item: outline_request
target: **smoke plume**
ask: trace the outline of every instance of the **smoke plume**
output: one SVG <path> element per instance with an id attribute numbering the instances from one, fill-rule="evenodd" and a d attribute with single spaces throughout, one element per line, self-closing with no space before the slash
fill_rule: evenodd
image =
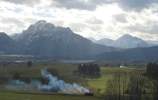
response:
<path id="1" fill-rule="evenodd" d="M 29 84 L 21 80 L 13 80 L 9 81 L 9 83 L 6 87 L 9 89 L 24 90 L 37 90 L 51 92 L 55 92 L 67 94 L 83 94 L 91 92 L 89 91 L 90 90 L 76 83 L 70 84 L 71 83 L 67 83 L 63 80 L 58 79 L 58 77 L 54 76 L 49 72 L 48 73 L 47 69 L 42 69 L 41 72 L 42 77 L 47 80 L 48 80 L 48 83 L 46 84 L 42 84 L 42 82 L 38 80 L 31 80 L 31 82 Z"/>

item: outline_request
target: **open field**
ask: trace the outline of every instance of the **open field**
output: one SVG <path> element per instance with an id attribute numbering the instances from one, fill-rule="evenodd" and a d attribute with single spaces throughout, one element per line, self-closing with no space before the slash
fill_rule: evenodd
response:
<path id="1" fill-rule="evenodd" d="M 106 89 L 107 83 L 109 80 L 113 78 L 113 75 L 119 72 L 120 73 L 132 73 L 136 72 L 143 73 L 146 71 L 143 69 L 138 69 L 124 68 L 117 68 L 119 67 L 115 68 L 117 67 L 112 68 L 108 67 L 102 67 L 101 69 L 101 73 L 102 73 L 101 77 L 96 79 L 91 79 L 88 81 L 88 85 L 96 90 L 98 90 L 96 91 L 100 93 L 98 94 L 104 94 Z"/>
<path id="2" fill-rule="evenodd" d="M 54 94 L 50 95 L 52 94 L 32 94 L 22 93 L 10 92 L 6 91 L 8 92 L 0 92 L 0 100 L 102 100 L 102 99 L 97 97 L 91 96 L 74 95 L 66 95 Z"/>
<path id="3" fill-rule="evenodd" d="M 74 83 L 74 82 L 79 84 L 92 90 L 93 90 L 95 96 L 84 96 L 78 95 L 80 96 L 74 95 L 76 96 L 68 95 L 62 95 L 54 94 L 56 95 L 38 94 L 21 94 L 8 91 L 0 91 L 0 100 L 18 100 L 16 99 L 23 100 L 102 100 L 103 97 L 101 96 L 105 95 L 105 94 L 108 84 L 107 84 L 109 80 L 111 80 L 116 73 L 137 73 L 142 74 L 146 71 L 144 69 L 128 68 L 111 67 L 101 66 L 101 76 L 97 78 L 92 78 L 84 77 L 80 76 L 76 73 L 78 66 L 77 64 L 71 64 L 45 63 L 32 63 L 34 64 L 30 67 L 28 67 L 26 63 L 22 63 L 24 64 L 9 64 L 4 66 L 0 66 L 0 76 L 2 77 L 11 78 L 13 77 L 15 73 L 19 73 L 20 77 L 24 78 L 28 77 L 27 78 L 39 79 L 41 76 L 41 69 L 46 68 L 47 68 L 51 71 L 52 70 L 54 71 L 55 69 L 55 74 L 61 79 L 65 80 L 65 81 L 70 83 Z"/>

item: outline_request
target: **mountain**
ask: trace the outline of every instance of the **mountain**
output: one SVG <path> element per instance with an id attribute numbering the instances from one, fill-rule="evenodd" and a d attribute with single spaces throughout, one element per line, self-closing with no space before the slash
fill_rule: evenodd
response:
<path id="1" fill-rule="evenodd" d="M 158 50 L 158 46 L 152 47 L 147 47 L 148 43 L 143 40 L 139 39 L 139 38 L 128 35 L 125 35 L 121 37 L 116 40 L 106 39 L 100 40 L 100 44 L 97 44 L 81 36 L 76 34 L 69 28 L 62 27 L 56 26 L 52 24 L 42 20 L 31 25 L 25 30 L 21 33 L 17 34 L 13 37 L 9 37 L 6 33 L 0 32 L 0 53 L 9 54 L 14 54 L 31 55 L 37 57 L 49 57 L 57 59 L 87 59 L 94 58 L 94 55 L 98 55 L 95 58 L 100 60 L 123 61 L 158 61 L 158 55 L 156 55 Z M 107 46 L 99 45 L 104 42 L 109 46 Z M 119 49 L 113 48 L 115 47 L 124 48 L 129 48 L 127 49 Z M 108 47 L 112 45 L 113 47 Z"/>
<path id="2" fill-rule="evenodd" d="M 125 48 L 125 49 L 129 48 L 133 48 L 146 47 L 150 46 L 151 45 L 147 45 L 149 44 L 145 41 L 137 37 L 132 36 L 128 34 L 126 34 L 122 36 L 116 40 L 115 41 L 110 39 L 103 39 L 96 42 L 99 44 L 105 45 L 117 48 Z"/>
<path id="3" fill-rule="evenodd" d="M 88 37 L 87 39 L 88 39 L 95 43 L 97 40 L 96 39 L 92 37 Z"/>
<path id="4" fill-rule="evenodd" d="M 15 48 L 15 43 L 6 33 L 2 32 L 0 32 L 0 53 L 2 54 L 14 52 Z"/>
<path id="5" fill-rule="evenodd" d="M 153 41 L 150 40 L 146 42 L 151 46 L 158 46 L 158 41 Z"/>
<path id="6" fill-rule="evenodd" d="M 106 38 L 102 38 L 104 39 L 101 39 L 95 42 L 98 44 L 104 45 L 107 46 L 112 46 L 112 48 L 114 44 L 114 40 Z"/>
<path id="7" fill-rule="evenodd" d="M 132 36 L 128 34 L 127 34 L 125 35 L 124 35 L 116 40 L 115 43 L 115 47 L 126 48 L 133 48 L 146 47 L 148 46 L 148 43 L 147 43 L 143 40 L 139 38 Z"/>
<path id="8" fill-rule="evenodd" d="M 150 47 L 138 48 L 128 49 L 120 51 L 112 52 L 104 53 L 97 56 L 97 59 L 101 60 L 110 61 L 114 61 L 112 62 L 117 61 L 123 62 L 136 61 L 144 61 L 149 62 L 158 61 L 158 57 L 157 53 L 158 49 L 158 46 L 154 46 L 156 47 Z"/>
<path id="9" fill-rule="evenodd" d="M 106 51 L 110 51 L 115 50 L 114 48 L 100 45 L 96 44 L 85 38 L 81 36 L 76 34 L 69 28 L 59 27 L 55 26 L 52 24 L 42 20 L 34 24 L 29 27 L 20 34 L 16 35 L 16 38 L 14 37 L 16 41 L 16 42 L 20 43 L 20 49 L 21 47 L 20 53 L 23 54 L 38 56 L 43 57 L 52 57 L 58 59 L 81 59 L 90 57 L 90 56 L 105 52 Z"/>

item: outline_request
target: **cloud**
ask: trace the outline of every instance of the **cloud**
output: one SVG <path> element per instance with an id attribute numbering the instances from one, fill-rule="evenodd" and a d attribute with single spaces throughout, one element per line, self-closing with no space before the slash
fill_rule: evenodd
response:
<path id="1" fill-rule="evenodd" d="M 5 2 L 10 2 L 11 3 L 25 5 L 32 6 L 37 4 L 40 3 L 40 0 L 1 0 Z"/>
<path id="2" fill-rule="evenodd" d="M 141 24 L 137 24 L 129 26 L 126 28 L 133 32 L 143 33 L 150 34 L 157 34 L 158 36 L 158 27 L 157 29 L 158 25 L 158 22 L 149 22 L 143 25 Z"/>
<path id="3" fill-rule="evenodd" d="M 5 19 L 4 17 L 2 21 L 1 19 L 1 23 L 10 24 L 11 23 L 17 25 L 19 27 L 24 27 L 24 23 L 21 21 L 15 18 L 9 17 L 5 17 Z"/>
<path id="4" fill-rule="evenodd" d="M 115 21 L 122 23 L 126 23 L 127 21 L 126 15 L 124 14 L 116 14 L 118 15 L 114 15 L 113 17 Z"/>
<path id="5" fill-rule="evenodd" d="M 60 7 L 64 7 L 68 9 L 81 9 L 84 10 L 82 9 L 87 10 L 94 10 L 96 5 L 94 5 L 88 2 L 87 4 L 86 2 L 79 0 L 53 0 L 55 1 L 51 4 L 54 6 Z"/>
<path id="6" fill-rule="evenodd" d="M 93 37 L 97 39 L 104 38 L 110 38 L 115 39 L 125 33 L 129 33 L 133 35 L 143 37 L 143 39 L 151 39 L 151 36 L 158 40 L 158 18 L 158 8 L 156 5 L 158 0 L 0 0 L 0 30 L 10 34 L 19 33 L 33 23 L 39 20 L 45 20 L 51 23 L 56 25 L 65 27 L 69 27 L 76 33 L 86 37 Z"/>
<path id="7" fill-rule="evenodd" d="M 94 10 L 99 6 L 103 5 L 116 3 L 117 4 L 123 9 L 127 11 L 132 11 L 130 10 L 136 11 L 140 11 L 146 8 L 148 8 L 152 6 L 152 4 L 157 4 L 158 2 L 157 0 L 51 0 L 53 1 L 52 5 L 55 6 L 60 7 L 64 7 L 68 9 L 74 9 L 89 10 Z"/>
<path id="8" fill-rule="evenodd" d="M 93 17 L 91 18 L 86 21 L 87 23 L 96 25 L 97 24 L 101 24 L 105 23 L 101 20 L 96 18 L 97 17 Z"/>
<path id="9" fill-rule="evenodd" d="M 116 3 L 117 4 L 123 9 L 127 11 L 132 11 L 130 10 L 136 11 L 140 11 L 146 8 L 148 8 L 152 6 L 152 4 L 158 4 L 158 0 L 2 0 L 2 1 L 18 4 L 32 6 L 40 4 L 41 2 L 44 3 L 51 3 L 50 5 L 53 7 L 57 7 L 61 8 L 62 6 L 62 8 L 71 9 L 88 10 L 92 10 L 92 11 L 96 9 L 99 6 L 110 4 Z M 52 2 L 49 2 L 50 1 Z"/>
<path id="10" fill-rule="evenodd" d="M 106 4 L 112 3 L 112 0 L 53 0 L 52 5 L 55 6 L 60 7 L 64 7 L 68 9 L 73 9 L 88 10 L 95 10 L 97 6 L 101 5 Z"/>
<path id="11" fill-rule="evenodd" d="M 158 3 L 158 1 L 156 0 L 119 0 L 118 4 L 121 5 L 119 6 L 125 10 L 130 10 L 141 11 L 142 9 L 151 7 L 152 4 Z"/>
<path id="12" fill-rule="evenodd" d="M 68 25 L 72 28 L 71 29 L 76 31 L 77 32 L 82 32 L 82 30 L 85 30 L 88 26 L 86 24 L 80 23 L 71 23 Z"/>

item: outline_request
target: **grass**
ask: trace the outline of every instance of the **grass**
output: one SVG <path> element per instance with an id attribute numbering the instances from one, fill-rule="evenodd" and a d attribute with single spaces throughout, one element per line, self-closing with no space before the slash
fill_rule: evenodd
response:
<path id="1" fill-rule="evenodd" d="M 69 82 L 71 83 L 76 82 L 80 84 L 93 90 L 95 94 L 95 95 L 100 96 L 104 95 L 106 90 L 107 83 L 111 78 L 112 80 L 113 74 L 120 72 L 118 73 L 130 73 L 137 72 L 142 73 L 145 71 L 141 69 L 127 68 L 119 68 L 113 67 L 115 68 L 107 67 L 101 67 L 101 77 L 92 79 L 93 78 L 87 78 L 81 77 L 75 74 L 75 72 L 77 69 L 77 65 L 71 64 L 60 64 L 52 63 L 54 64 L 42 63 L 34 63 L 32 67 L 28 68 L 26 64 L 21 64 L 7 65 L 4 67 L 0 66 L 0 76 L 2 77 L 4 76 L 11 77 L 16 73 L 20 73 L 21 76 L 24 77 L 38 78 L 42 75 L 40 73 L 41 69 L 46 68 L 58 70 L 56 71 L 58 72 L 60 79 L 66 80 L 64 81 Z M 80 96 L 62 95 L 54 95 L 28 94 L 20 94 L 12 92 L 8 92 L 0 91 L 0 100 L 101 100 L 101 98 L 98 98 L 94 96 L 92 97 L 84 96 Z"/>
<path id="2" fill-rule="evenodd" d="M 0 66 L 0 76 L 11 76 L 15 73 L 20 73 L 22 77 L 40 77 L 41 75 L 41 69 L 46 68 L 52 69 L 56 69 L 58 72 L 60 76 L 66 76 L 64 77 L 70 76 L 74 76 L 72 75 L 74 70 L 76 70 L 77 67 L 75 65 L 67 64 L 40 64 L 36 63 L 34 64 L 33 65 L 33 66 L 29 68 L 25 65 L 27 64 L 24 64 L 10 65 L 3 67 Z"/>
<path id="3" fill-rule="evenodd" d="M 107 85 L 106 85 L 108 81 L 112 78 L 113 78 L 113 74 L 115 74 L 119 72 L 120 73 L 138 73 L 136 72 L 141 73 L 142 73 L 145 71 L 141 69 L 135 69 L 123 68 L 119 68 L 113 67 L 115 68 L 107 67 L 101 67 L 101 77 L 96 79 L 90 79 L 86 82 L 88 82 L 88 86 L 95 90 L 96 93 L 102 95 L 104 94 L 106 89 Z"/>
<path id="4" fill-rule="evenodd" d="M 102 100 L 102 99 L 97 97 L 91 96 L 85 96 L 77 95 L 79 96 L 75 95 L 66 95 L 54 94 L 50 95 L 46 94 L 26 94 L 28 93 L 24 94 L 21 94 L 13 92 L 0 92 L 0 100 Z"/>

